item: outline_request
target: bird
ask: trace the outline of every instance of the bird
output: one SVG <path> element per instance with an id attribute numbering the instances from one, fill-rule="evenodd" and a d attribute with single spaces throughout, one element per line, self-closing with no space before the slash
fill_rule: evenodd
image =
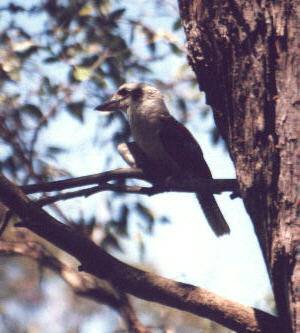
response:
<path id="1" fill-rule="evenodd" d="M 95 108 L 98 111 L 121 111 L 125 113 L 127 117 L 134 142 L 127 144 L 122 144 L 118 147 L 118 151 L 129 165 L 136 166 L 135 158 L 138 154 L 149 168 L 155 170 L 153 173 L 158 180 L 167 179 L 185 176 L 212 179 L 212 175 L 206 162 L 199 144 L 187 128 L 173 117 L 170 113 L 165 103 L 163 94 L 154 86 L 144 83 L 124 83 L 118 89 L 107 101 Z M 230 233 L 230 229 L 212 193 L 199 190 L 196 194 L 198 201 L 211 228 L 217 237 Z"/>

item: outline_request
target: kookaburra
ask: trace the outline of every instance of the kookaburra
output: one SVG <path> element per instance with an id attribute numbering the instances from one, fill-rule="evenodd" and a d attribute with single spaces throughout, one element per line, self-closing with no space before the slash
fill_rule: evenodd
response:
<path id="1" fill-rule="evenodd" d="M 135 165 L 135 157 L 130 156 L 130 153 L 139 153 L 144 155 L 161 180 L 170 177 L 195 177 L 212 179 L 212 176 L 207 164 L 204 159 L 202 151 L 199 145 L 190 132 L 180 123 L 171 116 L 164 102 L 163 96 L 159 90 L 152 86 L 141 83 L 126 83 L 121 86 L 115 94 L 105 103 L 94 109 L 101 111 L 112 111 L 119 110 L 124 111 L 127 115 L 132 135 L 135 142 L 120 148 L 119 151 L 130 165 Z M 209 224 L 217 237 L 230 232 L 229 227 L 224 218 L 213 195 L 206 191 L 198 191 L 196 195 Z"/>

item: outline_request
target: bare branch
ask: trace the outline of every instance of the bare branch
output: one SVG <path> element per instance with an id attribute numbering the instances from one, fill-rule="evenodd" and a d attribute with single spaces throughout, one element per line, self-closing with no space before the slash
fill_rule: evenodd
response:
<path id="1" fill-rule="evenodd" d="M 131 186 L 117 184 L 113 185 L 106 182 L 116 180 L 135 179 L 139 179 L 151 182 L 140 168 L 121 168 L 96 174 L 51 182 L 44 182 L 36 184 L 21 186 L 21 189 L 27 194 L 39 192 L 48 192 L 62 190 L 69 188 L 80 187 L 95 184 L 101 184 L 101 186 L 88 189 L 87 191 L 82 190 L 77 192 L 76 194 L 68 194 L 57 200 L 63 200 L 79 196 L 83 196 L 93 194 L 97 192 L 110 190 L 112 191 L 141 194 L 152 195 L 160 193 L 173 191 L 178 192 L 196 192 L 200 189 L 209 191 L 213 193 L 219 193 L 224 191 L 239 192 L 237 181 L 234 179 L 204 179 L 198 178 L 172 179 L 164 184 L 155 184 L 151 187 Z"/>
<path id="2" fill-rule="evenodd" d="M 39 206 L 43 206 L 48 205 L 61 200 L 66 200 L 82 196 L 87 197 L 94 194 L 105 191 L 112 191 L 126 193 L 142 194 L 149 195 L 160 193 L 162 193 L 154 187 L 130 186 L 122 184 L 113 184 L 106 183 L 95 186 L 75 191 L 68 192 L 64 193 L 60 193 L 56 195 L 51 196 L 47 196 L 35 201 Z"/>
<path id="3" fill-rule="evenodd" d="M 18 241 L 14 242 L 8 241 L 0 241 L 0 254 L 5 255 L 20 255 L 28 257 L 37 261 L 41 265 L 57 273 L 73 290 L 76 294 L 93 300 L 102 304 L 105 304 L 117 311 L 124 319 L 130 332 L 137 333 L 149 333 L 149 330 L 144 327 L 139 321 L 126 295 L 122 292 L 116 290 L 112 285 L 105 281 L 102 281 L 86 273 L 75 270 L 71 267 L 62 262 L 56 257 L 48 252 L 42 245 L 32 241 Z"/>
<path id="4" fill-rule="evenodd" d="M 105 191 L 112 191 L 116 192 L 136 194 L 152 196 L 152 195 L 159 194 L 166 192 L 195 192 L 194 185 L 196 184 L 193 184 L 189 187 L 187 182 L 185 186 L 175 185 L 155 185 L 150 187 L 146 187 L 135 185 L 129 186 L 125 184 L 116 184 L 104 183 L 99 185 L 75 191 L 68 192 L 64 193 L 60 193 L 56 195 L 51 196 L 47 196 L 35 201 L 38 205 L 43 206 L 48 205 L 61 200 L 66 200 L 82 196 L 87 197 L 94 194 Z M 207 185 L 204 179 L 204 184 L 200 184 L 203 189 L 203 185 L 211 189 L 211 185 L 219 194 L 219 188 L 228 188 L 234 183 L 230 180 L 224 179 L 226 180 L 213 180 L 217 182 L 212 185 L 210 180 Z M 233 195 L 233 198 L 237 197 L 237 195 Z"/>
<path id="5" fill-rule="evenodd" d="M 263 311 L 242 305 L 219 296 L 202 288 L 174 281 L 149 272 L 146 272 L 121 262 L 104 251 L 89 239 L 67 226 L 62 224 L 27 198 L 20 189 L 0 174 L 0 200 L 23 220 L 22 225 L 78 259 L 82 264 L 81 269 L 101 278 L 106 279 L 119 289 L 140 298 L 169 306 L 210 319 L 224 326 L 237 332 L 265 333 L 269 332 L 276 333 L 282 332 L 279 322 L 277 318 Z"/>
<path id="6" fill-rule="evenodd" d="M 35 184 L 21 186 L 21 189 L 27 194 L 35 193 L 40 192 L 46 192 L 57 191 L 76 187 L 80 187 L 94 184 L 98 184 L 112 180 L 121 180 L 129 178 L 142 179 L 146 180 L 144 175 L 141 169 L 127 168 L 122 168 L 114 170 L 96 174 L 85 176 L 56 181 L 50 182 L 43 182 Z"/>

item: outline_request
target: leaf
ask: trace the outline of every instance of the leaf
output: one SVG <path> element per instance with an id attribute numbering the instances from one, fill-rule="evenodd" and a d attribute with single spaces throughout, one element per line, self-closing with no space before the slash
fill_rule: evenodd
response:
<path id="1" fill-rule="evenodd" d="M 16 156 L 12 155 L 10 156 L 9 156 L 4 160 L 2 164 L 1 169 L 8 169 L 11 173 L 15 174 L 18 169 L 19 169 L 21 165 L 18 162 Z"/>
<path id="2" fill-rule="evenodd" d="M 43 60 L 45 64 L 46 63 L 54 63 L 60 61 L 59 57 L 53 56 L 49 56 L 51 57 L 48 57 Z"/>
<path id="3" fill-rule="evenodd" d="M 8 10 L 12 12 L 13 13 L 21 12 L 24 11 L 24 8 L 18 5 L 12 4 L 14 3 L 9 3 Z"/>
<path id="4" fill-rule="evenodd" d="M 94 9 L 92 5 L 88 3 L 86 4 L 80 9 L 78 14 L 80 15 L 78 16 L 90 16 L 94 13 Z"/>
<path id="5" fill-rule="evenodd" d="M 85 103 L 84 101 L 78 101 L 80 102 L 75 102 L 67 104 L 67 108 L 70 110 L 72 115 L 76 117 L 76 118 L 82 122 L 83 122 L 83 110 Z"/>
<path id="6" fill-rule="evenodd" d="M 152 71 L 152 70 L 144 65 L 136 63 L 132 64 L 129 64 L 131 65 L 127 67 L 130 69 L 130 68 L 136 70 L 137 70 L 142 73 L 151 73 Z"/>
<path id="7" fill-rule="evenodd" d="M 30 56 L 34 53 L 36 53 L 39 49 L 39 47 L 34 45 L 30 47 L 23 51 L 17 51 L 16 54 L 22 59 L 28 58 Z"/>
<path id="8" fill-rule="evenodd" d="M 102 229 L 102 227 L 99 223 L 99 225 L 97 225 L 97 221 L 95 216 L 93 216 L 89 219 L 85 219 L 85 228 L 88 232 L 89 236 L 93 232 L 95 227 L 97 227 Z"/>
<path id="9" fill-rule="evenodd" d="M 176 21 L 175 19 L 175 22 L 174 22 L 172 27 L 173 31 L 177 31 L 178 30 L 182 27 L 181 23 L 181 19 L 179 17 Z"/>
<path id="10" fill-rule="evenodd" d="M 147 45 L 151 53 L 154 55 L 156 51 L 156 46 L 155 42 L 149 42 L 148 45 Z"/>
<path id="11" fill-rule="evenodd" d="M 108 17 L 109 20 L 115 21 L 119 20 L 126 10 L 125 8 L 120 8 L 122 9 L 118 9 L 110 13 Z"/>
<path id="12" fill-rule="evenodd" d="M 84 57 L 81 61 L 81 67 L 88 68 L 86 67 L 93 66 L 96 61 L 98 61 L 99 57 L 98 55 L 94 54 L 95 55 Z"/>
<path id="13" fill-rule="evenodd" d="M 13 43 L 12 46 L 13 50 L 16 52 L 23 52 L 36 45 L 34 43 L 32 40 L 21 40 L 23 41 L 18 41 Z"/>
<path id="14" fill-rule="evenodd" d="M 168 217 L 164 216 L 162 216 L 161 218 L 160 216 L 159 222 L 162 224 L 170 224 L 170 219 Z"/>
<path id="15" fill-rule="evenodd" d="M 137 203 L 136 205 L 136 209 L 137 211 L 146 222 L 148 225 L 148 231 L 151 232 L 153 227 L 153 222 L 154 224 L 155 217 L 152 211 L 147 207 L 140 203 Z"/>
<path id="16" fill-rule="evenodd" d="M 10 81 L 11 79 L 10 77 L 4 69 L 3 68 L 1 63 L 0 65 L 0 80 L 3 81 L 7 80 Z"/>
<path id="17" fill-rule="evenodd" d="M 132 24 L 130 28 L 129 41 L 130 44 L 132 44 L 135 38 L 136 26 L 135 24 Z"/>
<path id="18" fill-rule="evenodd" d="M 121 208 L 120 215 L 119 219 L 114 226 L 115 226 L 118 233 L 124 236 L 128 236 L 128 218 L 129 210 L 127 206 L 125 205 L 124 204 Z"/>
<path id="19" fill-rule="evenodd" d="M 66 149 L 61 147 L 55 146 L 51 146 L 47 147 L 47 154 L 49 155 L 53 155 L 62 153 L 66 152 Z"/>
<path id="20" fill-rule="evenodd" d="M 58 89 L 58 85 L 52 84 L 51 83 L 50 79 L 47 77 L 43 77 L 40 87 L 40 93 L 39 91 L 40 96 L 42 95 L 46 95 L 57 94 Z"/>
<path id="21" fill-rule="evenodd" d="M 73 70 L 73 77 L 78 81 L 85 81 L 89 79 L 92 74 L 92 69 L 88 67 L 80 66 L 75 66 L 75 68 Z"/>
<path id="22" fill-rule="evenodd" d="M 183 51 L 174 43 L 170 42 L 169 44 L 171 51 L 175 54 L 179 55 L 183 53 Z"/>
<path id="23" fill-rule="evenodd" d="M 211 136 L 212 144 L 215 145 L 219 142 L 221 138 L 220 133 L 217 127 L 214 127 L 211 131 Z"/>
<path id="24" fill-rule="evenodd" d="M 183 98 L 179 97 L 177 100 L 178 106 L 183 112 L 186 112 L 187 110 L 187 108 L 185 100 Z"/>
<path id="25" fill-rule="evenodd" d="M 104 249 L 108 249 L 106 248 L 111 247 L 121 252 L 123 252 L 123 250 L 118 240 L 113 234 L 109 233 L 107 233 L 107 234 L 103 240 L 102 240 L 101 245 Z"/>
<path id="26" fill-rule="evenodd" d="M 39 119 L 43 116 L 43 114 L 40 109 L 40 108 L 32 104 L 26 104 L 21 107 L 21 112 L 24 112 L 28 114 L 34 118 Z"/>
<path id="27" fill-rule="evenodd" d="M 145 26 L 142 26 L 142 32 L 144 33 L 145 37 L 147 40 L 147 46 L 152 54 L 154 55 L 156 51 L 155 34 L 152 30 Z"/>

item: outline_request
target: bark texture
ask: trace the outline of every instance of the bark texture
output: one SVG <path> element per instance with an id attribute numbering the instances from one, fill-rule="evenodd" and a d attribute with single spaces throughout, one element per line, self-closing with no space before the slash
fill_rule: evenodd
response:
<path id="1" fill-rule="evenodd" d="M 300 6 L 299 1 L 285 0 L 272 1 L 220 0 L 179 0 L 180 13 L 187 38 L 188 58 L 198 80 L 201 89 L 206 92 L 207 103 L 212 106 L 217 127 L 227 144 L 236 168 L 237 175 L 246 209 L 250 215 L 265 258 L 272 282 L 279 316 L 283 325 L 280 332 L 300 332 L 300 306 L 299 302 L 300 270 L 300 226 L 297 220 L 297 180 L 299 184 L 299 169 L 296 162 L 296 143 L 299 136 L 299 122 L 296 115 L 300 108 L 299 83 L 300 79 L 299 60 L 300 56 L 299 45 Z"/>

